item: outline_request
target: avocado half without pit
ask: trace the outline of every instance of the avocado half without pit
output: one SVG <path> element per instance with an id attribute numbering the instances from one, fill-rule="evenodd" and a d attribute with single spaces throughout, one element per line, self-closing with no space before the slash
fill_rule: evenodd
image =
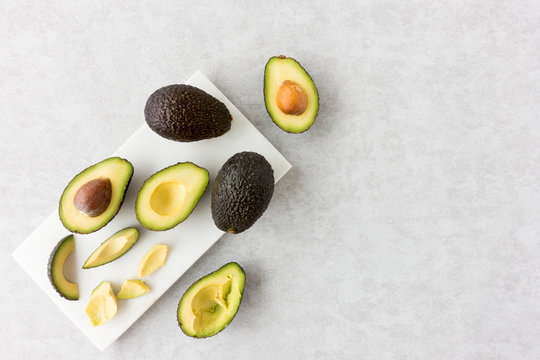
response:
<path id="1" fill-rule="evenodd" d="M 209 174 L 207 170 L 190 162 L 183 162 L 166 168 L 157 172 L 148 178 L 143 184 L 138 194 L 135 207 L 136 215 L 139 221 L 145 228 L 156 231 L 161 231 L 171 229 L 186 219 L 191 213 L 196 206 L 199 200 L 203 194 L 209 182 Z"/>
<path id="2" fill-rule="evenodd" d="M 155 91 L 148 99 L 144 110 L 145 118 L 148 125 L 154 132 L 163 137 L 174 141 L 189 142 L 218 137 L 229 131 L 231 127 L 232 116 L 226 106 L 216 98 L 202 90 L 193 86 L 183 84 L 166 86 Z"/>
<path id="3" fill-rule="evenodd" d="M 71 180 L 65 189 L 60 199 L 59 212 L 60 219 L 64 226 L 72 232 L 87 234 L 98 230 L 107 224 L 117 213 L 122 203 L 133 173 L 133 165 L 128 161 L 115 156 L 102 161 L 82 171 Z"/>
<path id="4" fill-rule="evenodd" d="M 264 93 L 266 109 L 271 118 L 282 130 L 292 133 L 300 133 L 309 129 L 314 122 L 318 113 L 319 105 L 319 98 L 318 91 L 311 77 L 299 63 L 294 59 L 282 55 L 269 59 L 265 67 L 264 86 Z"/>
<path id="5" fill-rule="evenodd" d="M 104 265 L 117 259 L 128 251 L 135 244 L 139 237 L 139 231 L 133 227 L 128 227 L 130 228 L 123 229 L 114 234 L 100 245 L 88 258 L 83 265 L 83 269 L 88 269 Z"/>
<path id="6" fill-rule="evenodd" d="M 178 306 L 177 317 L 179 326 L 186 335 L 197 338 L 204 338 L 212 336 L 218 333 L 228 326 L 236 314 L 240 305 L 245 285 L 245 274 L 242 268 L 237 263 L 233 262 L 225 265 L 216 271 L 202 278 L 190 286 L 181 299 Z"/>
<path id="7" fill-rule="evenodd" d="M 66 279 L 64 275 L 64 264 L 68 256 L 72 253 L 75 248 L 74 235 L 69 235 L 59 241 L 59 242 L 52 251 L 48 263 L 48 277 L 55 290 L 63 297 L 68 300 L 79 300 L 79 289 L 77 283 L 73 283 Z"/>

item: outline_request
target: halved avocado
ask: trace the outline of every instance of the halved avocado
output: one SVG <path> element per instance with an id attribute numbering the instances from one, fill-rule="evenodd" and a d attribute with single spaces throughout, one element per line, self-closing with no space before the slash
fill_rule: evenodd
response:
<path id="1" fill-rule="evenodd" d="M 78 284 L 70 282 L 65 278 L 63 270 L 65 261 L 68 256 L 75 248 L 74 235 L 69 235 L 59 241 L 59 242 L 52 251 L 48 263 L 48 276 L 50 281 L 54 288 L 60 295 L 68 300 L 79 300 L 79 293 Z"/>
<path id="2" fill-rule="evenodd" d="M 268 113 L 272 119 L 282 130 L 292 133 L 300 133 L 309 129 L 314 122 L 318 113 L 319 105 L 319 98 L 318 91 L 311 77 L 299 63 L 294 59 L 282 55 L 269 59 L 265 67 L 264 86 L 264 95 L 266 108 Z"/>
<path id="3" fill-rule="evenodd" d="M 117 213 L 123 201 L 125 193 L 133 174 L 133 165 L 128 161 L 115 156 L 102 161 L 82 171 L 71 180 L 65 189 L 60 200 L 59 211 L 60 220 L 67 229 L 73 232 L 87 234 L 98 230 L 107 224 Z"/>
<path id="4" fill-rule="evenodd" d="M 150 288 L 143 281 L 138 279 L 132 280 L 127 279 L 124 282 L 118 294 L 117 295 L 117 299 L 130 299 L 138 297 L 150 293 Z"/>
<path id="5" fill-rule="evenodd" d="M 138 228 L 130 227 L 119 231 L 103 242 L 88 258 L 83 266 L 83 269 L 87 269 L 97 267 L 111 262 L 123 255 L 133 246 L 138 239 L 139 235 Z"/>
<path id="6" fill-rule="evenodd" d="M 178 306 L 177 319 L 180 327 L 186 335 L 197 338 L 203 338 L 212 336 L 223 330 L 232 320 L 236 314 L 240 305 L 245 285 L 245 273 L 238 263 L 232 262 L 225 265 L 216 271 L 202 278 L 190 286 L 181 299 Z"/>
<path id="7" fill-rule="evenodd" d="M 166 168 L 157 172 L 148 178 L 143 184 L 138 194 L 135 207 L 136 216 L 139 221 L 145 228 L 156 231 L 161 231 L 171 229 L 186 219 L 191 213 L 196 206 L 207 186 L 209 181 L 209 175 L 207 170 L 196 165 L 190 162 L 183 162 Z"/>
<path id="8" fill-rule="evenodd" d="M 152 246 L 148 252 L 144 256 L 141 260 L 138 265 L 137 270 L 138 277 L 142 278 L 149 275 L 158 269 L 163 266 L 166 260 L 168 250 L 168 246 L 163 244 L 157 244 Z"/>
<path id="9" fill-rule="evenodd" d="M 91 293 L 88 304 L 85 311 L 92 325 L 95 326 L 103 325 L 114 317 L 117 312 L 117 301 L 110 283 L 106 281 L 102 281 Z"/>

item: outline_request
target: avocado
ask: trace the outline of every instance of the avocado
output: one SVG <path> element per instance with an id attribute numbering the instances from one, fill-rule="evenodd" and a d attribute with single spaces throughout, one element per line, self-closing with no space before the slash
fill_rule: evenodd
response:
<path id="1" fill-rule="evenodd" d="M 225 265 L 216 271 L 202 278 L 190 286 L 181 299 L 178 306 L 177 317 L 178 323 L 181 329 L 186 335 L 197 338 L 205 338 L 215 335 L 227 327 L 235 316 L 240 305 L 245 285 L 245 274 L 240 265 L 234 262 Z"/>
<path id="2" fill-rule="evenodd" d="M 216 226 L 220 229 L 232 233 L 239 233 L 251 227 L 262 215 L 268 206 L 273 194 L 274 184 L 273 169 L 264 156 L 253 152 L 242 152 L 236 154 L 227 160 L 218 173 L 213 186 L 211 206 L 212 216 Z"/>
<path id="3" fill-rule="evenodd" d="M 92 291 L 85 311 L 92 325 L 95 326 L 103 325 L 114 317 L 117 312 L 117 301 L 110 283 L 106 281 L 103 281 Z"/>
<path id="4" fill-rule="evenodd" d="M 88 258 L 83 266 L 83 269 L 87 269 L 97 267 L 111 262 L 123 255 L 133 246 L 138 239 L 139 233 L 137 229 L 133 227 L 129 227 L 119 231 L 114 234 L 102 243 Z"/>
<path id="5" fill-rule="evenodd" d="M 264 78 L 264 95 L 266 108 L 268 113 L 276 125 L 277 125 L 283 130 L 290 133 L 300 133 L 309 129 L 313 124 L 318 113 L 319 105 L 319 98 L 318 91 L 311 77 L 299 63 L 295 59 L 281 55 L 276 57 L 271 57 L 266 64 Z"/>
<path id="6" fill-rule="evenodd" d="M 168 246 L 163 244 L 157 244 L 152 246 L 148 252 L 144 256 L 139 263 L 137 269 L 137 275 L 141 278 L 145 277 L 149 275 L 158 269 L 163 266 L 166 260 L 168 250 Z"/>
<path id="7" fill-rule="evenodd" d="M 79 300 L 79 293 L 78 284 L 70 282 L 65 278 L 63 270 L 65 261 L 68 256 L 75 248 L 74 235 L 69 235 L 62 239 L 61 239 L 52 251 L 48 263 L 48 277 L 55 290 L 63 297 L 68 300 Z"/>
<path id="8" fill-rule="evenodd" d="M 64 226 L 72 232 L 85 234 L 94 232 L 106 225 L 117 213 L 122 203 L 133 173 L 133 165 L 128 161 L 118 157 L 111 157 L 85 169 L 74 177 L 67 185 L 60 199 L 59 212 L 60 219 Z"/>
<path id="9" fill-rule="evenodd" d="M 146 121 L 149 127 L 160 136 L 174 141 L 185 142 L 196 141 L 220 136 L 230 130 L 231 126 L 232 116 L 227 108 L 222 102 L 200 89 L 189 85 L 180 84 L 165 86 L 152 93 L 147 101 L 144 111 Z"/>
<path id="10" fill-rule="evenodd" d="M 148 178 L 143 184 L 139 191 L 136 202 L 135 208 L 136 216 L 139 221 L 145 228 L 156 231 L 160 231 L 167 230 L 174 227 L 186 219 L 191 213 L 196 206 L 200 198 L 204 192 L 209 182 L 209 175 L 207 170 L 196 165 L 190 162 L 183 162 L 171 166 L 157 172 Z"/>
<path id="11" fill-rule="evenodd" d="M 132 280 L 127 279 L 124 282 L 118 294 L 117 295 L 117 299 L 130 299 L 138 297 L 150 293 L 150 288 L 143 281 L 138 279 Z"/>

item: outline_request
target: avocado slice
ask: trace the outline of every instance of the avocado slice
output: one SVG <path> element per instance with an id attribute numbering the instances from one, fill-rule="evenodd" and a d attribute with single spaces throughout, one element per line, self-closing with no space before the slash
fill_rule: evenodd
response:
<path id="1" fill-rule="evenodd" d="M 311 77 L 299 63 L 295 59 L 281 55 L 276 57 L 271 57 L 268 61 L 265 68 L 264 83 L 264 95 L 266 108 L 268 113 L 274 122 L 283 130 L 290 133 L 300 133 L 309 129 L 313 124 L 318 113 L 319 105 L 319 98 L 318 91 Z"/>
<path id="2" fill-rule="evenodd" d="M 156 244 L 147 252 L 141 260 L 138 265 L 137 270 L 138 277 L 142 278 L 147 276 L 155 271 L 162 266 L 163 266 L 166 260 L 168 250 L 168 246 L 163 244 Z"/>
<path id="3" fill-rule="evenodd" d="M 103 325 L 114 317 L 117 312 L 117 301 L 116 299 L 110 283 L 106 281 L 102 281 L 91 293 L 88 304 L 85 311 L 92 325 L 95 326 Z"/>
<path id="4" fill-rule="evenodd" d="M 219 100 L 200 89 L 189 85 L 180 84 L 165 86 L 152 93 L 147 101 L 144 111 L 146 121 L 149 127 L 160 136 L 171 140 L 183 142 L 195 141 L 217 137 L 229 131 L 231 127 L 232 116 L 226 106 Z"/>
<path id="5" fill-rule="evenodd" d="M 273 194 L 274 184 L 273 169 L 264 156 L 253 152 L 242 152 L 236 154 L 226 161 L 218 173 L 213 186 L 211 206 L 212 216 L 216 226 L 221 230 L 231 233 L 239 233 L 248 229 L 260 218 L 268 206 Z"/>
<path id="6" fill-rule="evenodd" d="M 138 239 L 139 235 L 137 228 L 131 227 L 118 231 L 102 243 L 88 258 L 83 266 L 83 269 L 87 269 L 97 267 L 111 262 L 123 255 L 133 246 Z"/>
<path id="7" fill-rule="evenodd" d="M 48 263 L 48 276 L 50 281 L 54 288 L 60 295 L 68 300 L 79 300 L 79 293 L 78 284 L 71 282 L 65 278 L 63 270 L 65 261 L 69 254 L 71 254 L 75 248 L 74 235 L 69 235 L 59 241 L 59 242 L 52 251 Z"/>
<path id="8" fill-rule="evenodd" d="M 60 219 L 64 226 L 72 232 L 85 234 L 94 232 L 106 225 L 117 213 L 122 203 L 133 173 L 133 165 L 128 161 L 118 157 L 111 157 L 85 169 L 74 177 L 66 187 L 60 199 L 59 212 Z"/>
<path id="9" fill-rule="evenodd" d="M 200 198 L 204 192 L 209 182 L 209 175 L 207 170 L 196 165 L 190 162 L 183 162 L 166 168 L 157 172 L 148 178 L 143 184 L 138 194 L 135 207 L 136 216 L 139 221 L 145 228 L 156 231 L 161 231 L 171 229 L 186 219 L 191 213 L 196 206 Z"/>
<path id="10" fill-rule="evenodd" d="M 118 294 L 117 295 L 117 299 L 130 299 L 138 297 L 150 293 L 150 288 L 143 281 L 138 279 L 132 280 L 127 279 L 124 282 Z"/>
<path id="11" fill-rule="evenodd" d="M 228 326 L 236 314 L 240 305 L 245 285 L 245 274 L 240 265 L 234 262 L 225 265 L 216 271 L 202 278 L 190 286 L 181 299 L 178 306 L 177 317 L 179 326 L 186 335 L 197 338 L 204 338 L 212 336 L 218 333 Z"/>

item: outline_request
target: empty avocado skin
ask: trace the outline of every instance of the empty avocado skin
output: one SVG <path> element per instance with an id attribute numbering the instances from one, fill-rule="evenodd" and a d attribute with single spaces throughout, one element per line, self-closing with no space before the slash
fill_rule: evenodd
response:
<path id="1" fill-rule="evenodd" d="M 182 84 L 166 86 L 155 91 L 148 99 L 144 111 L 147 124 L 154 132 L 167 139 L 182 142 L 196 141 L 220 136 L 230 130 L 232 117 L 226 106 L 220 101 L 198 88 L 189 85 Z"/>
<path id="2" fill-rule="evenodd" d="M 225 163 L 219 171 L 213 186 L 211 206 L 212 214 L 215 223 L 218 228 L 229 233 L 239 233 L 251 227 L 262 215 L 268 206 L 273 194 L 274 186 L 273 168 L 263 156 L 253 152 L 242 152 L 234 155 Z"/>

